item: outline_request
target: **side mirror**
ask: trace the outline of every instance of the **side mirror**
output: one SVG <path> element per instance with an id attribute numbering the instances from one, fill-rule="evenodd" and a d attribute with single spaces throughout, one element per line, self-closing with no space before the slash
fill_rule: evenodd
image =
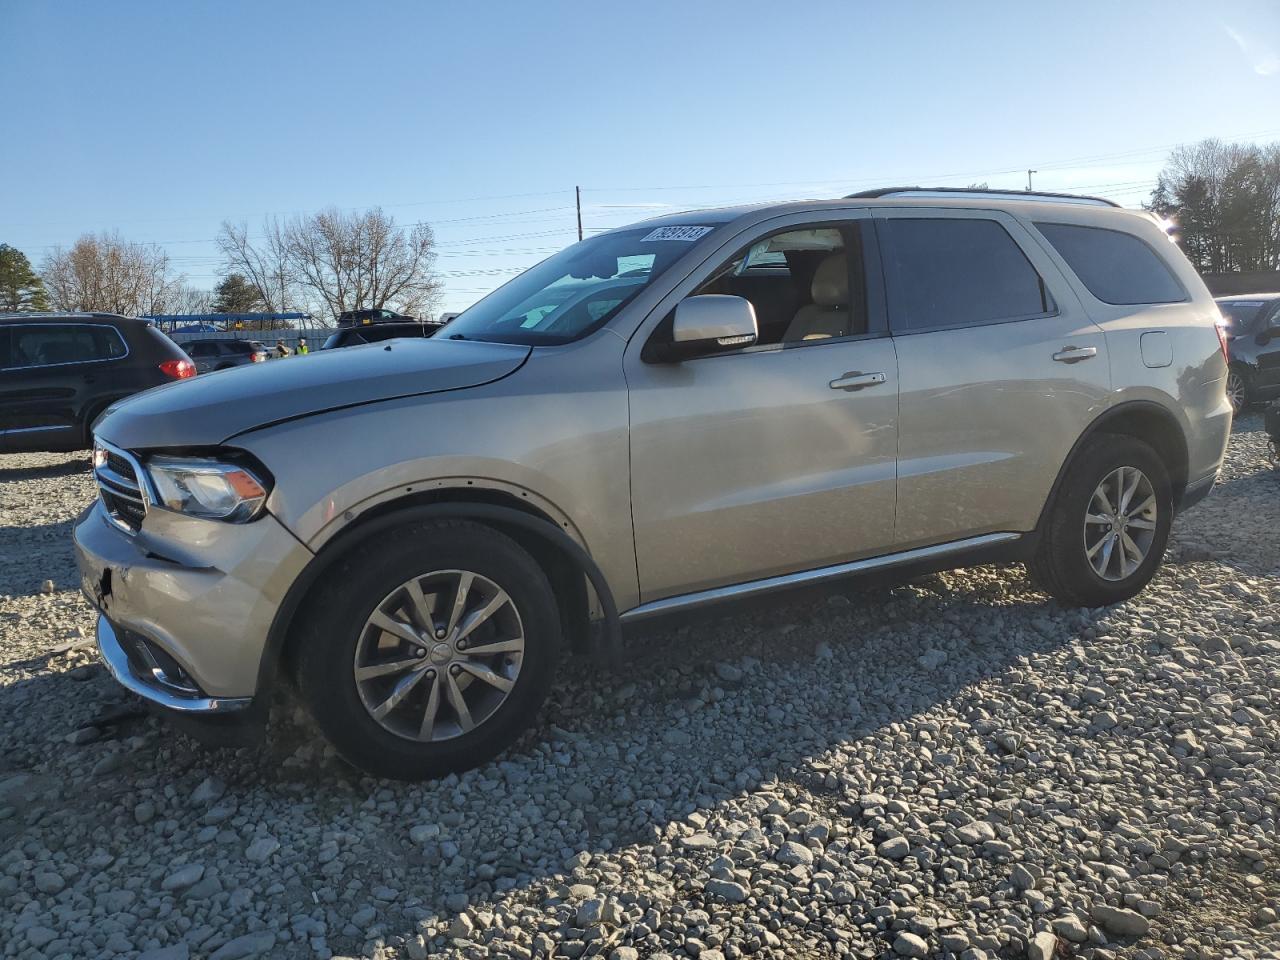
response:
<path id="1" fill-rule="evenodd" d="M 678 361 L 753 344 L 759 335 L 754 307 L 747 299 L 729 295 L 707 294 L 686 298 L 677 305 L 672 322 L 670 343 L 666 344 L 656 360 Z"/>

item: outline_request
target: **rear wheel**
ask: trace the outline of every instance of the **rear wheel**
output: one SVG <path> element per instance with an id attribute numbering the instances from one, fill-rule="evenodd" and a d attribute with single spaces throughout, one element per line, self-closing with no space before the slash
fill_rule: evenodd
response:
<path id="1" fill-rule="evenodd" d="M 1142 441 L 1126 436 L 1102 435 L 1091 441 L 1068 467 L 1068 473 L 1053 502 L 1036 554 L 1027 567 L 1038 586 L 1065 604 L 1093 607 L 1108 605 L 1131 598 L 1144 588 L 1157 571 L 1166 547 L 1173 514 L 1172 490 L 1166 467 L 1154 450 Z"/>
<path id="2" fill-rule="evenodd" d="M 1228 369 L 1226 385 L 1226 394 L 1234 412 L 1238 414 L 1249 407 L 1251 383 L 1248 373 L 1236 365 Z"/>
<path id="3" fill-rule="evenodd" d="M 556 605 L 546 577 L 530 556 L 506 536 L 477 523 L 421 523 L 399 532 L 391 543 L 378 540 L 349 553 L 319 587 L 323 595 L 308 617 L 296 658 L 300 693 L 326 736 L 351 763 L 377 775 L 407 780 L 438 776 L 480 765 L 510 745 L 532 721 L 548 692 L 559 650 L 560 628 Z"/>

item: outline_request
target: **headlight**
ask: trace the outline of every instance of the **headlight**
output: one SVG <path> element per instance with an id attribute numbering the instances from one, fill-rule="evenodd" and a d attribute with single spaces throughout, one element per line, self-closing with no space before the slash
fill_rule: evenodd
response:
<path id="1" fill-rule="evenodd" d="M 255 475 L 240 465 L 202 459 L 156 456 L 148 460 L 147 469 L 163 507 L 192 516 L 231 522 L 244 522 L 256 516 L 267 496 L 267 490 Z"/>

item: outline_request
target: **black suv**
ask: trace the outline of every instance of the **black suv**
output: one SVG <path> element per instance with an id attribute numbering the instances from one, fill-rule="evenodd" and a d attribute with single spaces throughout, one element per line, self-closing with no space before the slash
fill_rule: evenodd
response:
<path id="1" fill-rule="evenodd" d="M 111 403 L 147 388 L 196 375 L 195 365 L 177 345 L 148 321 L 101 313 L 65 314 L 34 313 L 0 314 L 0 452 L 77 450 L 90 447 L 92 422 Z"/>
<path id="2" fill-rule="evenodd" d="M 1280 397 L 1280 292 L 1222 297 L 1216 300 L 1222 312 L 1228 342 L 1229 366 L 1227 393 L 1234 409 L 1239 412 L 1255 402 Z"/>
<path id="3" fill-rule="evenodd" d="M 268 351 L 264 344 L 255 340 L 215 339 L 196 339 L 181 344 L 195 364 L 198 374 L 268 360 Z"/>

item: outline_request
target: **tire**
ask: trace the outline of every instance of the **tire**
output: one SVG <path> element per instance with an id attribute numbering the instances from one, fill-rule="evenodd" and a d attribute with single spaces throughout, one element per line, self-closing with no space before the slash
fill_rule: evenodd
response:
<path id="1" fill-rule="evenodd" d="M 1092 440 L 1067 466 L 1067 473 L 1049 509 L 1035 554 L 1027 565 L 1032 581 L 1064 605 L 1094 607 L 1106 606 L 1127 600 L 1139 593 L 1153 577 L 1163 558 L 1173 517 L 1173 496 L 1167 467 L 1151 447 L 1137 438 L 1103 433 Z M 1129 511 L 1147 501 L 1147 490 L 1154 504 L 1154 518 L 1145 514 L 1126 519 L 1122 534 L 1113 533 L 1116 527 L 1097 522 L 1086 523 L 1086 516 L 1100 517 L 1114 512 L 1101 505 L 1115 499 L 1116 477 L 1127 487 L 1133 482 L 1135 468 L 1147 482 L 1133 493 Z M 1140 563 L 1130 548 L 1145 545 Z M 1105 563 L 1105 576 L 1095 568 L 1095 563 Z M 1103 542 L 1108 538 L 1115 540 L 1109 551 Z M 1090 546 L 1100 547 L 1090 559 Z M 1101 487 L 1103 500 L 1094 499 Z"/>
<path id="2" fill-rule="evenodd" d="M 482 765 L 513 743 L 533 722 L 548 693 L 559 654 L 561 631 L 557 606 L 548 579 L 532 558 L 510 538 L 482 524 L 447 521 L 414 524 L 397 532 L 391 543 L 380 538 L 351 549 L 317 584 L 310 596 L 318 597 L 301 624 L 294 660 L 300 695 L 325 736 L 351 764 L 377 776 L 407 780 L 437 777 Z M 398 631 L 409 629 L 424 645 L 386 632 L 369 620 L 389 611 Z M 467 620 L 500 600 L 494 590 L 504 592 L 507 599 L 467 639 Z M 395 698 L 388 693 L 403 681 L 414 685 L 379 721 L 373 712 Z M 357 672 L 395 666 L 420 657 L 412 667 L 357 681 Z M 517 632 L 522 636 L 522 651 L 485 655 L 485 646 L 510 647 Z M 456 608 L 457 584 L 468 573 L 467 609 Z M 430 618 L 439 630 L 436 636 L 403 621 Z M 453 697 L 467 698 L 466 720 L 475 724 L 468 729 Z M 415 605 L 411 582 L 429 610 Z M 419 739 L 427 726 L 426 715 L 432 716 L 429 739 Z M 468 670 L 488 669 L 487 682 Z M 458 625 L 445 635 L 445 620 Z M 459 644 L 474 648 L 465 654 Z"/>
<path id="3" fill-rule="evenodd" d="M 1238 365 L 1230 365 L 1227 376 L 1226 390 L 1234 413 L 1238 415 L 1246 410 L 1252 404 L 1253 386 L 1250 371 Z"/>

